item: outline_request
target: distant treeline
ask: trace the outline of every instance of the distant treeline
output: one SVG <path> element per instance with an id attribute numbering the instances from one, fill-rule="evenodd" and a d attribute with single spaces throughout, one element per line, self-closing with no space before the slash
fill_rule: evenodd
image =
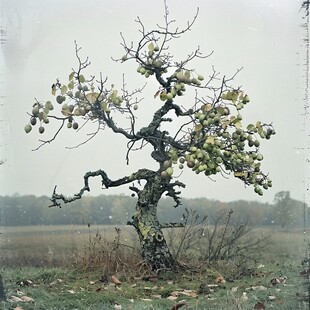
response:
<path id="1" fill-rule="evenodd" d="M 136 198 L 123 195 L 104 195 L 93 197 L 85 197 L 75 202 L 65 205 L 61 208 L 47 208 L 51 204 L 48 197 L 44 196 L 38 197 L 31 195 L 23 196 L 15 195 L 13 196 L 0 196 L 0 226 L 48 225 L 83 224 L 125 224 L 130 221 L 135 209 Z M 173 199 L 167 198 L 161 200 L 158 210 L 158 215 L 160 222 L 164 223 L 171 222 L 182 222 L 185 208 L 195 210 L 202 215 L 209 214 L 210 224 L 212 224 L 212 220 L 216 219 L 218 212 L 224 212 L 230 210 L 234 210 L 232 220 L 238 223 L 248 223 L 255 226 L 275 225 L 279 225 L 283 227 L 302 227 L 304 220 L 304 203 L 293 199 L 291 199 L 288 194 L 285 201 L 279 200 L 274 204 L 262 203 L 255 201 L 246 201 L 242 200 L 226 203 L 215 200 L 209 200 L 205 198 L 189 199 L 182 199 L 182 205 L 175 209 Z"/>

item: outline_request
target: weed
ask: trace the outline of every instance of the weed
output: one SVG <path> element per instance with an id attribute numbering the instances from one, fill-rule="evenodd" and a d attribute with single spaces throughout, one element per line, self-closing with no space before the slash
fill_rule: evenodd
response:
<path id="1" fill-rule="evenodd" d="M 221 260 L 238 261 L 251 260 L 258 261 L 262 252 L 266 248 L 271 237 L 271 234 L 263 234 L 257 231 L 246 222 L 244 223 L 232 222 L 233 211 L 221 211 L 215 214 L 211 213 L 207 216 L 201 216 L 194 210 L 190 210 L 186 209 L 183 215 L 184 221 L 184 227 L 177 229 L 170 229 L 166 232 L 167 236 L 167 240 L 171 248 L 175 258 L 193 262 L 193 257 L 195 257 L 197 262 L 210 264 Z M 211 221 L 208 220 L 211 216 Z"/>
<path id="2" fill-rule="evenodd" d="M 21 291 L 35 300 L 33 304 L 6 302 L 0 304 L 1 309 L 11 309 L 20 305 L 23 309 L 66 309 L 114 309 L 114 304 L 121 304 L 124 309 L 171 309 L 178 301 L 186 299 L 187 309 L 236 309 L 240 310 L 252 309 L 257 302 L 263 302 L 267 308 L 280 309 L 305 309 L 297 297 L 304 294 L 299 275 L 303 234 L 296 232 L 281 234 L 260 229 L 252 229 L 248 232 L 247 239 L 236 238 L 237 223 L 232 223 L 232 214 L 226 213 L 220 216 L 216 225 L 212 222 L 201 222 L 203 218 L 199 217 L 198 213 L 194 213 L 183 228 L 165 232 L 174 240 L 175 254 L 186 263 L 183 269 L 168 271 L 162 274 L 154 274 L 140 258 L 133 233 L 129 228 L 122 226 L 116 228 L 104 227 L 77 227 L 73 228 L 61 227 L 63 231 L 54 238 L 49 238 L 48 246 L 52 248 L 55 256 L 74 240 L 75 247 L 71 247 L 66 253 L 66 262 L 59 268 L 21 266 L 17 268 L 7 268 L 1 270 L 7 299 Z M 260 258 L 257 262 L 240 255 L 232 259 L 221 258 L 228 240 L 235 240 L 240 243 L 254 238 L 271 235 L 269 247 L 261 247 Z M 32 234 L 27 227 L 31 239 L 24 238 L 22 245 L 25 255 L 32 253 L 37 261 L 41 259 L 39 249 L 45 246 L 46 240 L 39 231 Z M 207 246 L 210 242 L 207 231 L 211 237 L 217 225 L 213 240 L 213 251 L 219 259 L 210 262 L 204 257 L 206 249 L 198 249 L 197 244 Z M 270 282 L 273 278 L 287 276 L 287 285 L 278 284 L 274 286 Z M 177 299 L 173 301 L 167 299 L 174 292 L 180 292 L 186 295 L 177 295 Z M 121 285 L 116 285 L 110 280 L 113 274 L 120 280 Z M 20 240 L 18 234 L 12 234 L 9 239 L 16 245 L 15 241 Z M 249 300 L 242 303 L 240 299 L 245 291 Z M 251 288 L 263 285 L 267 290 L 258 291 Z M 52 227 L 47 227 L 49 237 L 53 236 Z M 224 282 L 216 283 L 218 276 L 224 277 Z M 194 297 L 186 296 L 189 291 L 194 292 Z M 269 295 L 275 296 L 275 301 L 269 300 Z M 59 244 L 58 236 L 62 236 L 62 244 Z M 30 280 L 32 284 L 25 286 L 26 280 Z M 160 296 L 160 300 L 153 297 Z M 14 251 L 18 252 L 18 246 Z M 237 291 L 231 291 L 237 287 Z"/>

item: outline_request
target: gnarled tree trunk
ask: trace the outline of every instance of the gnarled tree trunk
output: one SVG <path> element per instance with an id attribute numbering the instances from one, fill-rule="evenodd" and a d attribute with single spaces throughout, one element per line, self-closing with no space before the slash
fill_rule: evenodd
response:
<path id="1" fill-rule="evenodd" d="M 163 234 L 160 223 L 157 218 L 157 205 L 164 191 L 164 187 L 162 183 L 163 182 L 159 175 L 152 180 L 148 180 L 143 190 L 138 193 L 138 200 L 136 206 L 136 211 L 132 218 L 133 220 L 131 224 L 135 227 L 139 237 L 141 248 L 141 252 L 142 258 L 146 260 L 152 267 L 155 270 L 163 268 L 170 268 L 176 265 L 176 261 L 171 254 Z"/>

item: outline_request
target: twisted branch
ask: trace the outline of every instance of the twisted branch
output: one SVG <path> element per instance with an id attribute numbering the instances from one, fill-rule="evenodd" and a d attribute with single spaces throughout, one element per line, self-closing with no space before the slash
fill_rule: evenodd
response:
<path id="1" fill-rule="evenodd" d="M 76 200 L 81 199 L 85 192 L 90 192 L 89 182 L 89 178 L 94 177 L 100 176 L 102 185 L 104 188 L 117 187 L 135 181 L 139 181 L 143 179 L 148 180 L 152 179 L 156 173 L 153 171 L 146 169 L 141 169 L 134 173 L 129 176 L 124 177 L 116 180 L 111 180 L 107 175 L 105 171 L 100 169 L 92 172 L 87 172 L 84 176 L 84 185 L 79 192 L 75 194 L 71 197 L 67 197 L 62 194 L 57 194 L 56 191 L 57 186 L 55 186 L 51 200 L 52 204 L 48 207 L 61 207 L 61 202 L 67 204 L 65 203 L 70 203 Z"/>

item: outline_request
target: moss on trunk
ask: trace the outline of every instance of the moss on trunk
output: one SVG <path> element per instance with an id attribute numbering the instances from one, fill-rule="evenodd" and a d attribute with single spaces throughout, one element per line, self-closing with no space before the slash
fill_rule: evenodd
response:
<path id="1" fill-rule="evenodd" d="M 157 205 L 164 191 L 163 181 L 160 176 L 156 176 L 154 179 L 147 182 L 143 190 L 139 193 L 136 207 L 136 211 L 132 218 L 134 219 L 132 223 L 138 234 L 140 242 L 142 258 L 146 260 L 151 265 L 154 270 L 164 268 L 170 268 L 176 265 L 176 261 L 171 254 L 163 234 L 160 223 L 157 218 Z"/>

